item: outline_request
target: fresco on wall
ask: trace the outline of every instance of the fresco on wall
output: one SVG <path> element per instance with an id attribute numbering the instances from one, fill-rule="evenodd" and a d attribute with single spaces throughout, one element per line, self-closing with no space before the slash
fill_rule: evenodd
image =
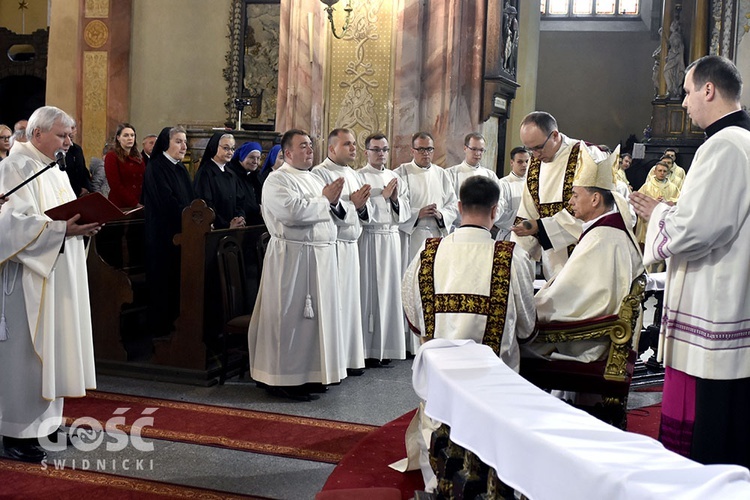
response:
<path id="1" fill-rule="evenodd" d="M 747 91 L 747 82 L 750 82 L 750 33 L 750 0 L 741 0 L 738 5 L 737 30 L 736 28 L 737 38 L 735 62 L 742 75 L 746 90 L 743 92 L 742 103 L 746 109 L 750 108 L 750 91 Z"/>

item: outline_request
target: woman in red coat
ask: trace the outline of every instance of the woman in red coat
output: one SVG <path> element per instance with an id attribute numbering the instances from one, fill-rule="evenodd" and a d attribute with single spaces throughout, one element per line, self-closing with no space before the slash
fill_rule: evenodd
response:
<path id="1" fill-rule="evenodd" d="M 123 123 L 118 126 L 115 138 L 115 148 L 104 157 L 104 164 L 107 180 L 110 187 L 109 200 L 120 208 L 128 208 L 140 206 L 140 201 L 145 168 L 141 154 L 136 146 L 136 134 L 134 128 L 129 123 Z"/>

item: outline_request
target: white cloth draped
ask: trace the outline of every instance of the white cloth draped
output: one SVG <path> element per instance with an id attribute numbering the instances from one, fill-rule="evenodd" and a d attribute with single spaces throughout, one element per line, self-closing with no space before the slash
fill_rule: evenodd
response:
<path id="1" fill-rule="evenodd" d="M 363 223 L 363 231 L 359 243 L 361 295 L 362 313 L 362 327 L 364 334 L 364 352 L 366 358 L 383 359 L 405 359 L 405 345 L 403 333 L 403 321 L 399 313 L 402 309 L 400 286 L 402 271 L 402 259 L 398 225 L 410 217 L 408 193 L 405 183 L 393 171 L 386 169 L 377 169 L 369 164 L 357 172 L 363 183 L 371 186 L 371 204 L 372 210 L 369 221 Z M 390 200 L 386 200 L 382 195 L 383 188 L 393 179 L 398 179 L 398 213 L 393 207 Z"/>
<path id="2" fill-rule="evenodd" d="M 337 382 L 346 377 L 346 363 L 340 333 L 338 275 L 336 244 L 337 233 L 328 199 L 322 195 L 324 185 L 319 177 L 306 170 L 298 170 L 285 163 L 267 178 L 263 187 L 262 202 L 263 217 L 271 237 L 266 253 L 259 291 L 248 332 L 251 373 L 253 379 L 271 385 L 292 386 L 312 382 L 328 384 Z M 311 295 L 314 317 L 309 319 L 304 316 L 305 303 L 307 294 Z"/>
<path id="3" fill-rule="evenodd" d="M 413 365 L 413 385 L 418 395 L 426 400 L 425 415 L 450 426 L 452 441 L 473 452 L 485 463 L 494 468 L 502 481 L 533 500 L 560 499 L 652 500 L 672 499 L 689 500 L 750 498 L 750 473 L 746 468 L 732 465 L 702 465 L 668 451 L 658 442 L 648 437 L 616 429 L 538 389 L 507 366 L 486 346 L 469 343 L 454 347 L 448 340 L 435 340 L 424 344 Z"/>

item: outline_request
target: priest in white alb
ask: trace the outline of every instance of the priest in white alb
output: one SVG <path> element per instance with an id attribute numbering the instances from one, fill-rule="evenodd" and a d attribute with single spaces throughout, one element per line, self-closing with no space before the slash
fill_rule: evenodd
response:
<path id="1" fill-rule="evenodd" d="M 730 60 L 717 56 L 705 56 L 688 66 L 684 84 L 685 96 L 683 104 L 694 125 L 705 130 L 707 140 L 697 150 L 682 188 L 679 202 L 673 206 L 635 192 L 630 198 L 639 215 L 648 221 L 644 255 L 647 264 L 666 261 L 666 283 L 659 353 L 663 355 L 665 372 L 660 439 L 666 448 L 705 464 L 737 464 L 750 468 L 750 311 L 750 192 L 750 116 L 742 108 L 742 75 Z"/>
<path id="2" fill-rule="evenodd" d="M 457 199 L 450 176 L 445 169 L 432 163 L 434 152 L 434 140 L 429 132 L 417 132 L 412 137 L 412 161 L 399 166 L 395 171 L 406 185 L 409 197 L 410 217 L 399 224 L 401 234 L 404 269 L 413 260 L 427 238 L 446 236 L 457 215 Z M 410 334 L 407 327 L 406 349 L 414 355 L 419 346 L 418 338 Z"/>
<path id="3" fill-rule="evenodd" d="M 547 112 L 536 111 L 527 115 L 522 121 L 520 129 L 521 141 L 533 156 L 527 172 L 526 187 L 517 217 L 525 220 L 511 228 L 514 234 L 511 239 L 522 245 L 534 260 L 541 260 L 544 276 L 548 279 L 558 272 L 567 260 L 571 246 L 576 244 L 581 234 L 581 222 L 566 210 L 566 205 L 572 194 L 572 183 L 575 175 L 579 152 L 584 147 L 597 162 L 608 156 L 597 148 L 566 136 L 559 131 L 555 118 Z"/>
<path id="4" fill-rule="evenodd" d="M 100 227 L 97 223 L 77 224 L 78 215 L 66 221 L 52 221 L 44 211 L 76 199 L 67 175 L 54 166 L 11 195 L 0 213 L 0 266 L 2 270 L 3 294 L 0 327 L 0 429 L 6 455 L 14 459 L 30 462 L 40 462 L 46 458 L 46 451 L 52 450 L 48 435 L 53 435 L 62 422 L 63 397 L 84 397 L 87 389 L 96 388 L 88 282 L 83 236 L 94 236 Z M 53 162 L 57 153 L 70 147 L 73 119 L 59 108 L 46 106 L 36 110 L 29 119 L 26 131 L 28 142 L 16 142 L 0 168 L 0 192 L 7 192 Z"/>
<path id="5" fill-rule="evenodd" d="M 371 206 L 370 221 L 362 221 L 363 229 L 359 244 L 361 296 L 365 360 L 367 367 L 379 367 L 393 359 L 405 359 L 405 347 L 402 316 L 398 313 L 402 310 L 400 288 L 402 259 L 398 224 L 410 217 L 409 201 L 405 183 L 401 182 L 397 174 L 387 168 L 389 152 L 388 140 L 383 134 L 377 133 L 366 137 L 365 150 L 368 164 L 357 172 L 363 183 L 371 186 Z"/>
<path id="6" fill-rule="evenodd" d="M 361 304 L 360 292 L 361 288 L 360 279 L 358 240 L 362 232 L 362 222 L 370 220 L 372 209 L 370 205 L 370 186 L 365 184 L 350 165 L 355 161 L 357 152 L 355 135 L 351 130 L 342 128 L 331 131 L 328 137 L 327 156 L 323 162 L 312 169 L 312 173 L 320 177 L 324 184 L 328 184 L 340 178 L 344 180 L 340 203 L 346 212 L 346 217 L 336 220 L 337 228 L 337 242 L 338 288 L 340 303 L 340 328 L 342 352 L 346 359 L 349 375 L 363 375 L 364 357 Z"/>
<path id="7" fill-rule="evenodd" d="M 296 400 L 309 401 L 316 398 L 317 386 L 340 382 L 345 377 L 347 365 L 341 341 L 336 247 L 337 231 L 334 219 L 346 218 L 345 208 L 338 202 L 345 182 L 341 177 L 328 185 L 309 171 L 313 160 L 312 142 L 306 132 L 294 129 L 283 134 L 281 143 L 285 163 L 268 176 L 264 184 L 262 196 L 263 217 L 271 237 L 266 250 L 259 291 L 249 327 L 248 340 L 251 375 L 254 380 L 268 386 L 272 394 Z"/>
<path id="8" fill-rule="evenodd" d="M 509 154 L 510 160 L 511 172 L 507 175 L 498 180 L 501 192 L 501 199 L 505 200 L 506 211 L 501 214 L 496 224 L 498 231 L 496 235 L 496 240 L 506 240 L 510 239 L 511 232 L 510 228 L 514 225 L 522 199 L 525 188 L 527 170 L 530 160 L 530 155 L 528 151 L 525 147 L 514 147 Z"/>
<path id="9" fill-rule="evenodd" d="M 446 169 L 451 179 L 456 197 L 458 198 L 461 185 L 466 179 L 477 175 L 486 177 L 496 182 L 499 180 L 496 173 L 492 170 L 482 165 L 481 161 L 486 150 L 486 142 L 483 136 L 475 131 L 465 135 L 463 152 L 465 157 L 463 162 Z M 500 197 L 500 208 L 498 216 L 506 211 L 505 202 L 505 197 Z M 453 222 L 454 227 L 460 226 L 460 213 Z"/>

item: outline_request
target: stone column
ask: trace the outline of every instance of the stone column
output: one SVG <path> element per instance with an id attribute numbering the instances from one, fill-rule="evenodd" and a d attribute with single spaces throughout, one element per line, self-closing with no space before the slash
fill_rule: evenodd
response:
<path id="1" fill-rule="evenodd" d="M 99 154 L 108 136 L 113 133 L 118 123 L 128 119 L 129 99 L 129 67 L 132 0 L 120 0 L 113 2 L 106 0 L 63 0 L 51 3 L 50 24 L 49 63 L 47 77 L 47 103 L 62 108 L 79 122 L 77 141 L 83 148 L 86 159 Z"/>
<path id="2" fill-rule="evenodd" d="M 317 0 L 281 0 L 278 77 L 278 94 L 276 124 L 276 130 L 282 133 L 288 129 L 295 128 L 306 130 L 319 145 L 327 133 L 323 131 L 324 75 L 324 67 L 327 59 L 326 32 L 328 28 L 322 8 L 322 4 Z"/>
<path id="3" fill-rule="evenodd" d="M 694 8 L 693 19 L 691 24 L 692 28 L 690 43 L 690 60 L 687 62 L 690 63 L 703 56 L 709 54 L 708 39 L 709 15 L 709 0 L 697 0 Z"/>

